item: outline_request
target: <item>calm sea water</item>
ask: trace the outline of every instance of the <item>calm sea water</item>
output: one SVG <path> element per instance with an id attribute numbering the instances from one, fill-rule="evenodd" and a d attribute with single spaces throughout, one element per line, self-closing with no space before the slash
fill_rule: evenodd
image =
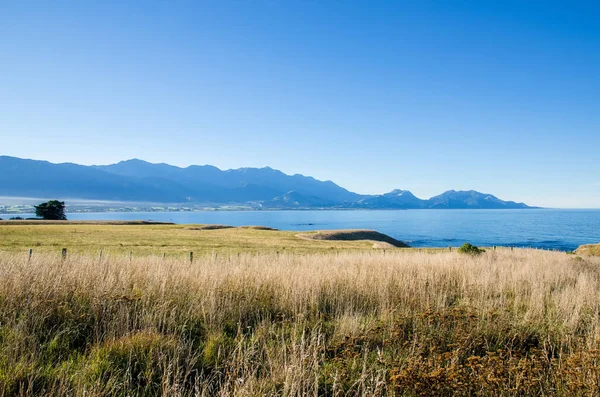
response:
<path id="1" fill-rule="evenodd" d="M 565 250 L 573 250 L 581 244 L 600 243 L 600 210 L 569 210 L 539 209 L 535 210 L 411 210 L 295 211 L 228 211 L 117 213 L 68 213 L 69 220 L 148 220 L 181 223 L 221 224 L 237 226 L 248 225 L 261 225 L 286 230 L 346 229 L 373 229 L 408 243 L 415 247 L 437 247 L 458 246 L 466 242 L 478 245 L 489 246 L 493 245 Z"/>

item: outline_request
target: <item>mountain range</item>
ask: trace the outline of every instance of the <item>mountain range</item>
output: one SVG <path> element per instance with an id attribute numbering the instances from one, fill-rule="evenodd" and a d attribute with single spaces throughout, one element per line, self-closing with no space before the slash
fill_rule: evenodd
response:
<path id="1" fill-rule="evenodd" d="M 163 163 L 156 164 L 137 159 L 128 160 L 109 165 L 87 166 L 70 163 L 57 164 L 44 161 L 25 159 L 0 155 L 0 196 L 19 197 L 50 197 L 60 199 L 78 199 L 182 204 L 187 203 L 212 205 L 245 204 L 257 208 L 290 209 L 318 208 L 395 209 L 469 209 L 509 209 L 532 208 L 524 204 L 501 200 L 495 196 L 474 191 L 457 191 L 451 190 L 425 200 L 417 197 L 407 190 L 396 190 L 380 195 L 364 195 L 351 192 L 330 181 L 321 181 L 301 174 L 289 175 L 269 167 L 223 170 L 209 165 L 199 166 L 195 165 L 183 168 Z"/>

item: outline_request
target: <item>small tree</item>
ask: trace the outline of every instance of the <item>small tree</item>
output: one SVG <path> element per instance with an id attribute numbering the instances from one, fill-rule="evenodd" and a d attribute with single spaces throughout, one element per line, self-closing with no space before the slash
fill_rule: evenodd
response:
<path id="1" fill-rule="evenodd" d="M 473 245 L 469 243 L 464 243 L 458 250 L 459 253 L 461 253 L 473 255 L 478 255 L 484 252 L 485 252 L 485 250 Z"/>
<path id="2" fill-rule="evenodd" d="M 45 220 L 66 220 L 65 209 L 65 205 L 64 201 L 52 200 L 45 203 L 35 206 L 35 212 L 37 217 L 41 217 Z"/>

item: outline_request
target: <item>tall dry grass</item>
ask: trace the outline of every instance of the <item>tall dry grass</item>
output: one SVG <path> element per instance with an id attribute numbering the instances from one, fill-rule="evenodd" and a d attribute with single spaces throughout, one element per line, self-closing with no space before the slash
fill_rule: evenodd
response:
<path id="1" fill-rule="evenodd" d="M 144 258 L 71 256 L 63 261 L 59 255 L 32 256 L 0 253 L 0 395 L 217 395 L 221 396 L 298 395 L 564 395 L 569 394 L 594 395 L 600 386 L 600 258 L 583 259 L 558 252 L 497 249 L 475 257 L 452 252 L 428 253 L 411 251 L 373 252 L 308 255 L 242 255 L 195 258 L 194 262 Z"/>

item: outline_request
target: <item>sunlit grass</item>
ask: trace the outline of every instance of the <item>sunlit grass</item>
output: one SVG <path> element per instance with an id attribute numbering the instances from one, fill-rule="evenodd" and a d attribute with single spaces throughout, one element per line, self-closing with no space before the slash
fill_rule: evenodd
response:
<path id="1" fill-rule="evenodd" d="M 127 254 L 131 253 L 135 256 L 161 255 L 165 253 L 171 257 L 185 258 L 191 250 L 197 255 L 211 254 L 215 252 L 225 254 L 244 252 L 278 252 L 291 251 L 299 253 L 321 252 L 331 250 L 351 250 L 372 249 L 373 243 L 363 241 L 312 241 L 296 237 L 297 232 L 263 230 L 247 228 L 236 228 L 209 230 L 198 230 L 192 225 L 96 225 L 67 224 L 63 225 L 20 225 L 0 226 L 0 251 L 25 252 L 32 248 L 36 252 L 60 252 L 62 248 L 67 248 L 68 252 L 96 254 L 101 248 L 105 253 L 120 254 Z"/>
<path id="2" fill-rule="evenodd" d="M 26 253 L 0 253 L 0 395 L 52 395 L 354 395 L 593 395 L 600 386 L 600 258 L 577 258 L 560 252 L 496 249 L 474 256 L 445 251 L 436 253 L 396 250 L 306 254 L 288 253 L 242 253 L 206 255 L 190 260 L 110 254 L 106 257 L 70 254 L 65 261 L 56 253 L 34 255 L 30 261 Z"/>

